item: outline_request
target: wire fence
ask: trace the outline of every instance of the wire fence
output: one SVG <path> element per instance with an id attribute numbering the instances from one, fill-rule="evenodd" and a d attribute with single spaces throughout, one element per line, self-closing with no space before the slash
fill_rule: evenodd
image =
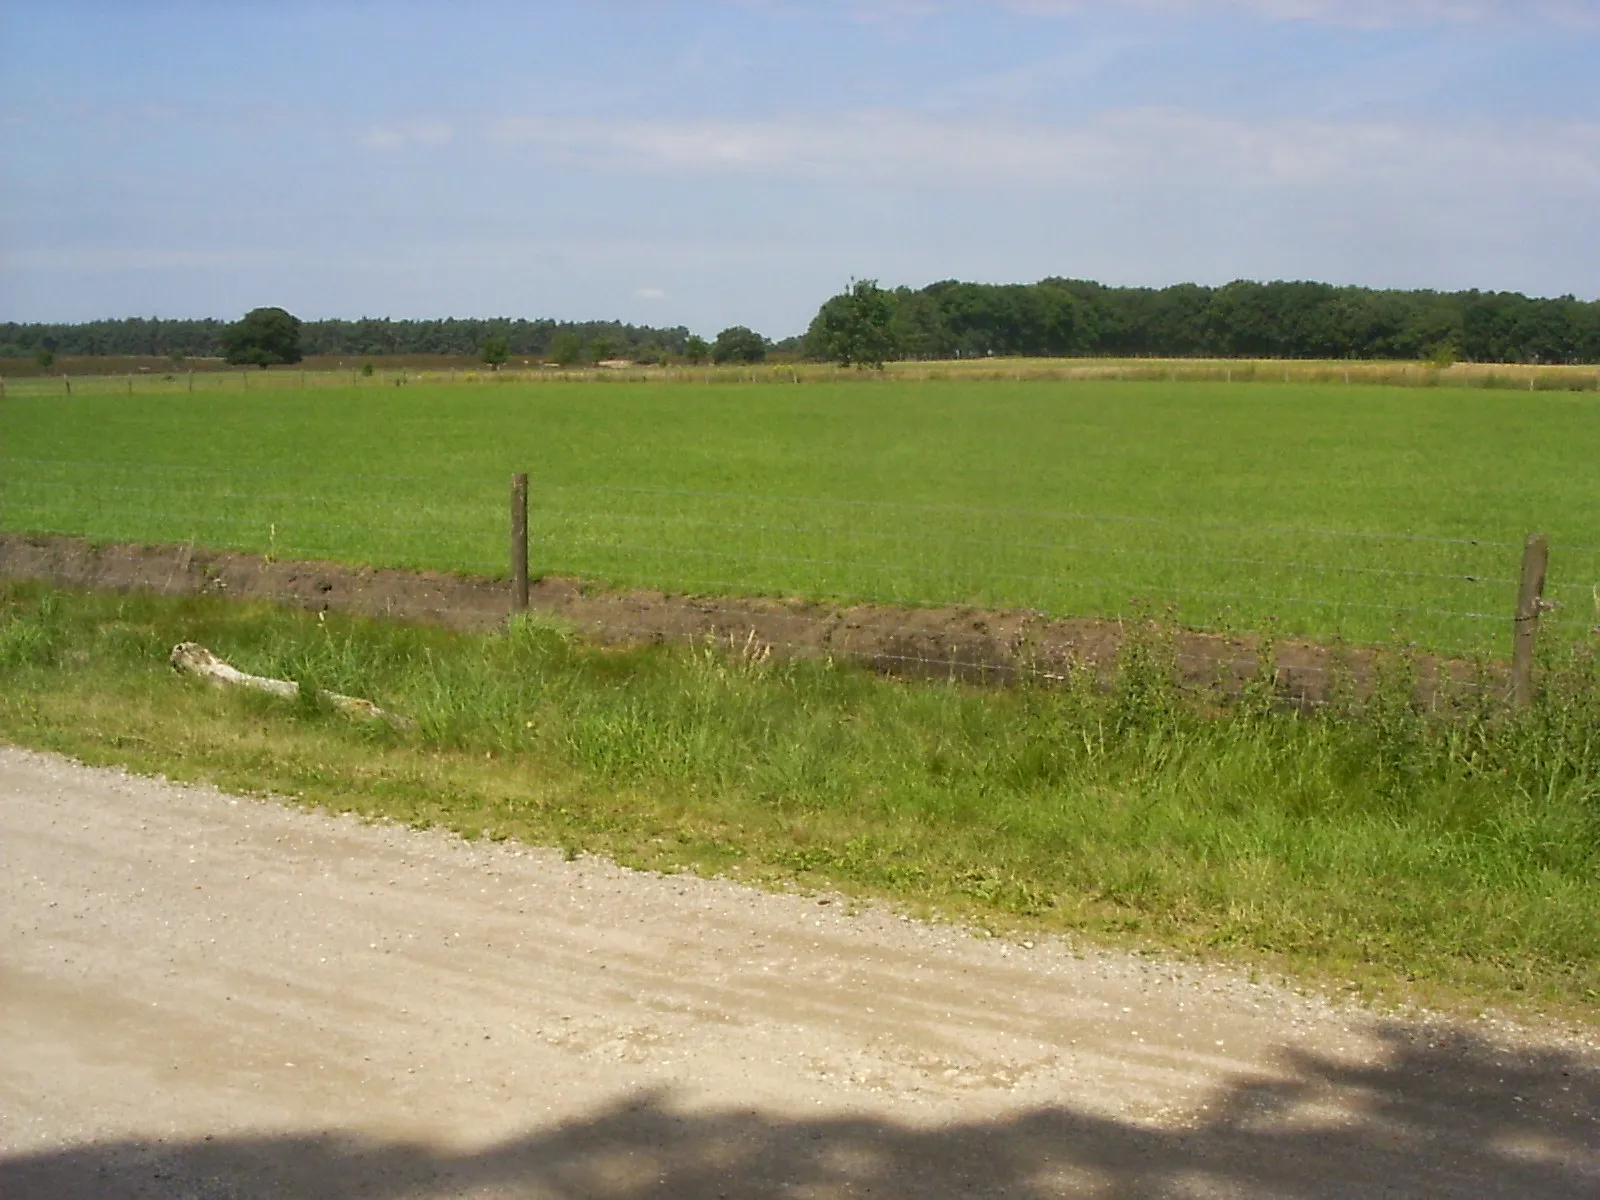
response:
<path id="1" fill-rule="evenodd" d="M 810 653 L 854 653 L 976 676 L 1058 672 L 1058 665 L 1026 666 L 1025 646 L 997 657 L 946 613 L 935 630 L 916 616 L 938 609 L 977 614 L 1033 613 L 1040 619 L 1161 617 L 1180 627 L 1226 635 L 1259 634 L 1361 645 L 1405 644 L 1442 655 L 1504 657 L 1511 647 L 1524 544 L 1512 539 L 976 505 L 534 480 L 529 485 L 529 560 L 535 573 L 683 596 L 781 599 L 762 614 L 760 645 Z M 468 484 L 454 478 L 340 471 L 334 492 L 327 476 L 273 466 L 235 468 L 0 457 L 0 531 L 246 552 L 272 561 L 307 560 L 507 578 L 508 512 L 502 480 Z M 1569 640 L 1589 637 L 1600 623 L 1600 549 L 1557 541 L 1543 593 L 1540 629 Z M 437 607 L 427 615 L 480 624 L 488 610 L 476 598 L 466 608 Z M 1244 661 L 1208 651 L 1196 669 L 1242 671 Z M 733 624 L 708 620 L 692 627 L 733 635 Z M 1308 661 L 1293 669 L 1309 675 L 1328 669 Z M 670 637 L 672 627 L 660 622 L 644 632 Z"/>

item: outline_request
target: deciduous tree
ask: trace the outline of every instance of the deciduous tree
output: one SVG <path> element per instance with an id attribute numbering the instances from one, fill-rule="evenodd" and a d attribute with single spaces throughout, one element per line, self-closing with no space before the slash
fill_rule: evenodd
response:
<path id="1" fill-rule="evenodd" d="M 895 310 L 889 294 L 879 287 L 876 280 L 858 280 L 823 305 L 807 334 L 807 348 L 813 356 L 833 360 L 847 366 L 879 367 L 896 355 Z"/>
<path id="2" fill-rule="evenodd" d="M 765 359 L 767 352 L 766 340 L 761 336 L 745 326 L 734 326 L 721 331 L 711 349 L 712 360 L 719 364 L 734 362 L 758 362 Z"/>
<path id="3" fill-rule="evenodd" d="M 270 365 L 298 363 L 302 358 L 300 339 L 301 321 L 280 307 L 265 307 L 251 310 L 240 320 L 223 328 L 219 339 L 227 362 L 236 365 L 257 365 L 264 368 Z"/>
<path id="4" fill-rule="evenodd" d="M 573 366 L 583 363 L 587 356 L 584 344 L 577 334 L 571 331 L 562 331 L 552 339 L 549 349 L 549 357 L 562 366 Z"/>
<path id="5" fill-rule="evenodd" d="M 497 334 L 488 337 L 483 344 L 481 351 L 482 361 L 497 371 L 509 358 L 509 348 L 507 340 L 504 336 Z"/>

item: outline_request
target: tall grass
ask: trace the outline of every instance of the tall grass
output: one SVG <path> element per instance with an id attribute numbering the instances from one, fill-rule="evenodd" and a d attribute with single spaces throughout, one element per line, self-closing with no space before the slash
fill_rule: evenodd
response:
<path id="1" fill-rule="evenodd" d="M 1296 383 L 1600 392 L 1600 368 L 1593 364 L 1438 363 L 1391 360 L 1320 360 L 1112 357 L 1021 358 L 1011 357 L 895 361 L 876 372 L 811 361 L 776 360 L 757 364 L 634 364 L 625 368 L 524 363 L 493 370 L 466 356 L 380 355 L 376 356 L 323 356 L 269 370 L 226 366 L 218 360 L 194 360 L 178 366 L 162 360 L 135 356 L 76 356 L 43 369 L 32 359 L 0 360 L 0 386 L 14 396 L 168 395 L 198 392 L 220 395 L 277 389 L 395 388 L 419 384 L 469 384 L 486 387 L 531 383 L 612 383 L 665 382 L 694 385 L 738 383 L 796 384 L 853 380 L 875 381 L 988 380 L 1264 383 Z"/>
<path id="2" fill-rule="evenodd" d="M 10 587 L 0 601 L 0 736 L 118 762 L 299 795 L 312 802 L 607 853 L 643 865 L 798 877 L 969 917 L 1256 956 L 1389 986 L 1407 979 L 1458 994 L 1591 1006 L 1600 974 L 1600 666 L 1587 650 L 1548 664 L 1533 708 L 1511 713 L 1485 699 L 1434 712 L 1414 707 L 1402 671 L 1374 693 L 1303 716 L 1277 705 L 1264 679 L 1225 709 L 1177 690 L 1160 636 L 1133 639 L 1114 685 L 993 691 L 897 682 L 818 662 L 776 662 L 711 648 L 599 651 L 551 624 L 524 620 L 497 637 L 309 616 L 202 600 L 115 599 Z M 416 720 L 415 732 L 352 725 L 313 706 L 214 694 L 171 676 L 164 657 L 174 641 L 198 639 L 243 668 L 371 698 Z"/>

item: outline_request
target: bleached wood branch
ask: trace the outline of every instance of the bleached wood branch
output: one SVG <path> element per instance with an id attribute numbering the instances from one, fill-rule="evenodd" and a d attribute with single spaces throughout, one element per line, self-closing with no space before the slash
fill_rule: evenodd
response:
<path id="1" fill-rule="evenodd" d="M 238 670 L 201 645 L 187 642 L 176 645 L 171 652 L 170 661 L 176 670 L 208 681 L 217 686 L 240 687 L 263 692 L 286 699 L 296 698 L 300 692 L 299 683 L 254 675 Z M 398 729 L 407 730 L 415 726 L 408 718 L 387 712 L 368 700 L 319 689 L 317 696 L 322 701 L 353 719 L 383 721 Z"/>

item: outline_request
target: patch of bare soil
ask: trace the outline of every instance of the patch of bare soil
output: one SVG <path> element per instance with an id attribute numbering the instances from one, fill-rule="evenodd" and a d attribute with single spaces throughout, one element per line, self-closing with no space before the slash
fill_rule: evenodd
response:
<path id="1" fill-rule="evenodd" d="M 1060 681 L 1079 669 L 1105 675 L 1115 663 L 1129 628 L 1116 621 L 1050 618 L 1025 610 L 830 604 L 777 599 L 682 595 L 642 589 L 610 590 L 568 577 L 545 576 L 530 586 L 531 610 L 560 617 L 600 644 L 715 642 L 735 654 L 841 658 L 864 663 L 888 675 L 1006 684 L 1025 674 Z M 205 594 L 278 602 L 308 609 L 433 622 L 464 630 L 487 630 L 503 624 L 513 610 L 508 582 L 442 573 L 271 560 L 255 555 L 182 546 L 94 545 L 82 539 L 49 535 L 0 534 L 0 578 L 44 581 L 59 587 L 148 591 L 170 595 Z M 1345 687 L 1364 693 L 1378 674 L 1382 654 L 1370 648 L 1332 647 L 1300 639 L 1274 642 L 1275 690 L 1288 703 L 1315 705 L 1327 701 Z M 1194 688 L 1236 693 L 1260 672 L 1261 638 L 1178 630 L 1166 632 L 1180 681 Z M 1463 662 L 1419 655 L 1414 661 L 1419 695 L 1425 702 L 1473 686 L 1474 668 Z"/>

